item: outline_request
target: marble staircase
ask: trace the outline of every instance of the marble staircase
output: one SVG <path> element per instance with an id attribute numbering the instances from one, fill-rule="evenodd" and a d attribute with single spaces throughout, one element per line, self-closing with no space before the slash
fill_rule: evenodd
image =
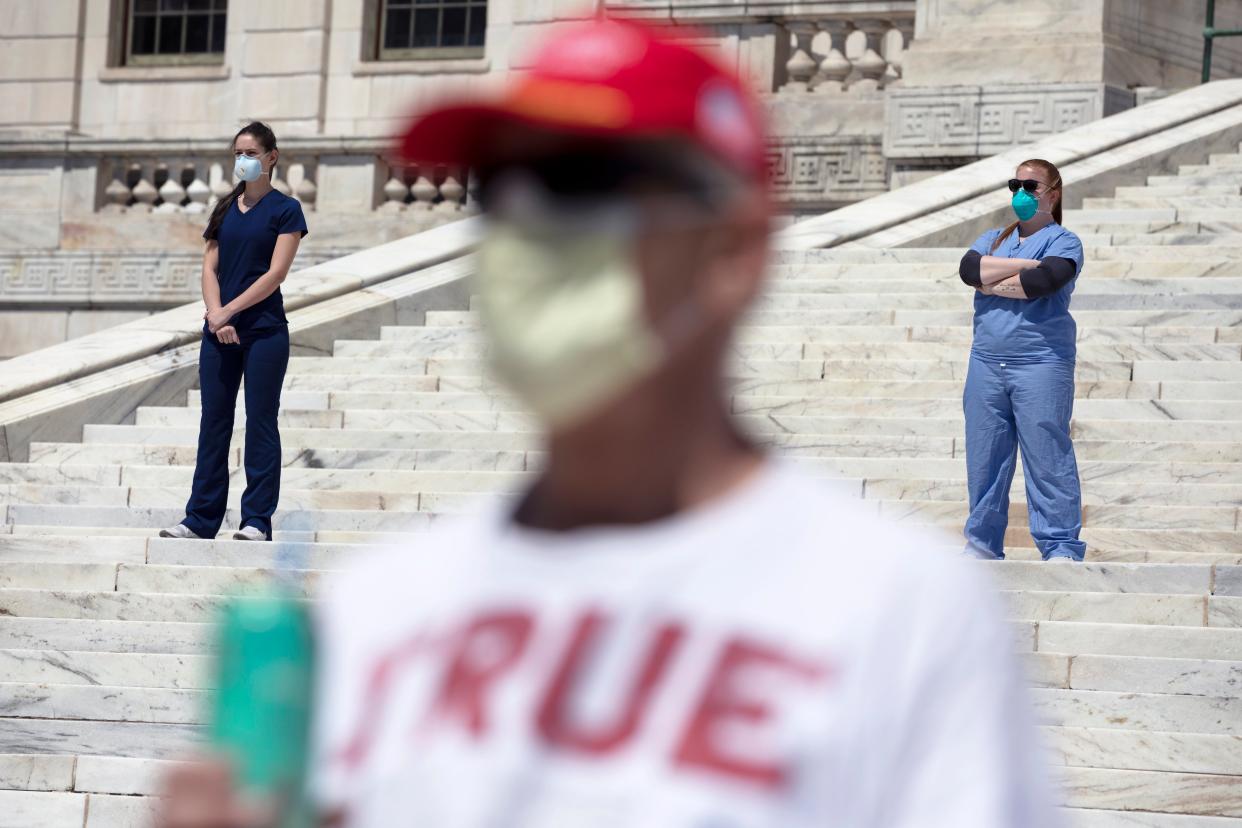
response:
<path id="1" fill-rule="evenodd" d="M 1075 436 L 1084 487 L 1087 564 L 1056 567 L 1040 562 L 1027 532 L 1021 478 L 1015 482 L 1007 562 L 986 565 L 1008 600 L 1013 637 L 1026 662 L 1073 823 L 1084 828 L 1242 828 L 1242 155 L 1222 155 L 1066 211 L 1065 224 L 1082 235 L 1089 259 L 1072 304 L 1080 331 Z M 29 461 L 0 467 L 0 824 L 102 828 L 145 824 L 159 773 L 191 744 L 202 720 L 207 624 L 222 595 L 266 579 L 274 560 L 269 545 L 158 539 L 153 529 L 179 520 L 192 476 L 199 396 L 191 391 L 183 407 L 143 407 L 131 425 L 86 425 L 80 443 L 32 443 Z M 734 413 L 752 435 L 806 468 L 851 489 L 876 514 L 928 526 L 930 543 L 951 545 L 964 517 L 964 466 L 960 398 L 970 335 L 970 293 L 955 276 L 959 250 L 842 248 L 775 254 L 769 290 L 739 335 L 732 364 Z M 281 414 L 285 469 L 276 531 L 283 553 L 305 570 L 311 595 L 323 576 L 380 543 L 407 535 L 411 544 L 441 515 L 475 508 L 480 499 L 519 487 L 544 461 L 532 419 L 484 377 L 482 342 L 471 310 L 428 312 L 425 325 L 381 328 L 371 340 L 338 340 L 331 356 L 292 359 Z M 239 441 L 233 451 L 232 526 L 242 483 Z"/>

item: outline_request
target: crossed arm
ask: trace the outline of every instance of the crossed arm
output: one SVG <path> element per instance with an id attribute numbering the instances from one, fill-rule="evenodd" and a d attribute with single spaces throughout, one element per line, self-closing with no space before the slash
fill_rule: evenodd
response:
<path id="1" fill-rule="evenodd" d="M 1042 260 L 1008 258 L 982 255 L 972 250 L 967 252 L 961 261 L 958 274 L 964 283 L 987 295 L 1016 299 L 1032 299 L 1050 295 L 1072 280 L 1076 271 L 1076 265 L 1070 260 L 1055 256 L 1046 257 Z"/>

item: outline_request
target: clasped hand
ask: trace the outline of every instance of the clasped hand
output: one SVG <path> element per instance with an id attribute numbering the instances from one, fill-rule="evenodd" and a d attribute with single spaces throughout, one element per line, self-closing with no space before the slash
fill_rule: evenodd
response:
<path id="1" fill-rule="evenodd" d="M 221 308 L 209 309 L 205 312 L 203 317 L 206 321 L 209 332 L 216 333 L 223 327 L 227 325 L 234 314 L 222 306 Z"/>

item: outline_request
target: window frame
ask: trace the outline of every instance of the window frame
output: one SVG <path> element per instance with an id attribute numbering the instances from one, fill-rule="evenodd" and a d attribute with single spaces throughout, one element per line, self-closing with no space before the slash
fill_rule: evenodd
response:
<path id="1" fill-rule="evenodd" d="M 223 24 L 225 28 L 224 47 L 220 52 L 206 52 L 151 54 L 134 54 L 132 50 L 132 40 L 135 15 L 135 0 L 122 0 L 118 3 L 121 13 L 120 39 L 118 54 L 120 66 L 142 68 L 176 66 L 215 66 L 224 64 L 228 40 L 228 25 L 229 3 L 225 2 Z M 171 17 L 179 16 L 183 19 L 182 32 L 182 46 L 184 46 L 187 35 L 184 20 L 191 12 L 186 11 L 162 15 Z M 207 13 L 212 19 L 209 23 L 208 42 L 210 42 L 215 20 L 219 13 L 213 10 Z M 153 16 L 158 18 L 162 14 L 158 12 Z"/>
<path id="2" fill-rule="evenodd" d="M 481 58 L 485 56 L 486 44 L 486 22 L 484 28 L 484 44 L 477 46 L 443 46 L 393 49 L 384 47 L 388 18 L 388 0 L 372 0 L 369 33 L 373 35 L 370 52 L 372 61 L 444 60 Z M 464 7 L 467 11 L 467 36 L 469 31 L 469 16 L 473 10 L 471 6 L 481 6 L 485 14 L 491 10 L 487 1 L 473 3 L 469 0 L 437 0 L 423 4 L 410 5 L 411 14 L 420 7 L 427 9 L 434 9 L 440 12 L 438 38 L 442 36 L 443 12 L 446 7 Z"/>

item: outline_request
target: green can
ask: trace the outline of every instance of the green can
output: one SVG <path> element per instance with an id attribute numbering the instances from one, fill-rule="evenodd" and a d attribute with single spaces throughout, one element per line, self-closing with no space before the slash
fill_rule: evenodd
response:
<path id="1" fill-rule="evenodd" d="M 309 606 L 293 589 L 275 583 L 260 594 L 230 598 L 222 608 L 217 630 L 216 672 L 211 714 L 210 738 L 215 749 L 231 761 L 243 795 L 274 802 L 282 815 L 281 828 L 298 828 L 309 824 L 305 790 L 308 763 L 314 676 L 314 639 Z"/>

